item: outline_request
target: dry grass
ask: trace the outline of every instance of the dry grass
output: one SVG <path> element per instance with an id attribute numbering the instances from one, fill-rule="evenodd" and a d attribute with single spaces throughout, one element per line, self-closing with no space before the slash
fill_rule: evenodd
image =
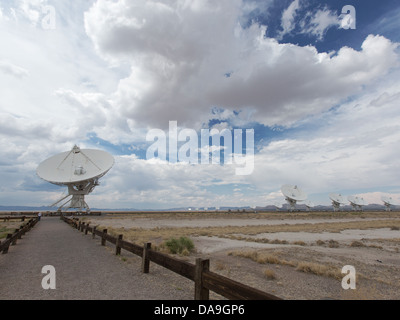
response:
<path id="1" fill-rule="evenodd" d="M 296 261 L 290 260 L 290 261 L 280 258 L 275 254 L 268 253 L 254 250 L 238 250 L 227 253 L 230 255 L 247 258 L 260 264 L 273 264 L 286 265 L 294 267 L 298 271 L 315 274 L 321 276 L 331 277 L 335 279 L 341 279 L 343 276 L 338 268 L 333 266 L 327 265 L 306 261 Z"/>
<path id="2" fill-rule="evenodd" d="M 299 261 L 297 265 L 295 270 L 307 273 L 311 273 L 320 276 L 324 276 L 331 277 L 335 279 L 342 279 L 343 275 L 339 269 L 335 267 L 327 265 L 320 264 L 318 263 L 301 261 L 300 263 Z"/>
<path id="3" fill-rule="evenodd" d="M 276 279 L 276 275 L 274 271 L 270 269 L 265 269 L 263 273 L 264 273 L 264 275 L 267 279 L 268 280 L 274 280 Z"/>
<path id="4" fill-rule="evenodd" d="M 283 211 L 273 212 L 260 212 L 256 213 L 248 211 L 246 212 L 236 212 L 234 211 L 230 212 L 222 211 L 218 212 L 210 211 L 205 212 L 187 211 L 185 212 L 130 212 L 108 213 L 106 218 L 119 219 L 153 219 L 211 219 L 215 218 L 234 219 L 240 218 L 247 219 L 311 219 L 322 218 L 326 219 L 345 218 L 352 218 L 356 217 L 365 218 L 375 218 L 378 216 L 381 218 L 398 218 L 399 214 L 399 211 L 383 212 L 377 212 L 373 211 L 369 212 L 356 212 L 352 211 L 338 212 L 287 212 Z"/>
<path id="5" fill-rule="evenodd" d="M 238 250 L 236 251 L 232 251 L 227 254 L 229 255 L 242 257 L 250 259 L 260 264 L 289 264 L 290 266 L 290 262 L 280 259 L 276 255 L 272 254 L 259 252 L 255 250 Z"/>
<path id="6" fill-rule="evenodd" d="M 354 241 L 349 245 L 352 247 L 364 247 L 365 245 L 365 244 L 359 241 Z"/>
<path id="7" fill-rule="evenodd" d="M 0 222 L 0 240 L 6 238 L 7 234 L 12 233 L 14 233 L 16 229 L 17 229 L 26 222 L 16 221 L 12 221 L 10 222 Z"/>
<path id="8" fill-rule="evenodd" d="M 209 236 L 224 237 L 232 239 L 280 244 L 287 244 L 287 240 L 275 240 L 247 238 L 239 235 L 248 235 L 252 236 L 263 233 L 288 232 L 311 232 L 315 233 L 324 232 L 338 232 L 350 229 L 356 229 L 360 230 L 369 229 L 387 228 L 400 227 L 400 220 L 391 219 L 387 220 L 359 221 L 334 222 L 320 223 L 305 223 L 289 225 L 288 224 L 274 225 L 238 226 L 204 227 L 187 227 L 183 228 L 175 227 L 165 227 L 161 228 L 157 227 L 151 229 L 139 228 L 113 228 L 112 223 L 107 215 L 106 220 L 98 219 L 85 221 L 94 224 L 100 223 L 99 228 L 107 228 L 111 234 L 123 234 L 126 239 L 139 243 L 152 242 L 161 242 L 172 237 L 177 237 L 186 236 L 190 237 L 201 236 Z M 328 245 L 333 248 L 339 244 L 331 242 Z"/>

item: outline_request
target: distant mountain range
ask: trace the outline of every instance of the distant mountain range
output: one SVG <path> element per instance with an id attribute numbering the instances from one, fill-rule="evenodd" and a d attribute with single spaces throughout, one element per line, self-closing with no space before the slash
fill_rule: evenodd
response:
<path id="1" fill-rule="evenodd" d="M 171 211 L 226 211 L 239 212 L 244 210 L 247 211 L 288 211 L 287 206 L 288 205 L 284 204 L 279 208 L 273 205 L 269 205 L 264 207 L 258 206 L 254 208 L 248 206 L 240 207 L 221 207 L 217 209 L 216 207 L 183 207 L 164 209 L 136 209 L 132 208 L 124 209 L 107 209 L 91 208 L 91 211 L 118 211 L 134 212 L 136 211 L 140 212 L 147 211 L 151 212 L 152 211 L 166 211 L 164 212 Z M 13 211 L 13 212 L 17 211 L 56 211 L 58 207 L 39 206 L 41 207 L 29 206 L 0 206 L 0 211 L 6 212 Z M 378 204 L 370 204 L 363 207 L 363 211 L 381 211 L 385 210 L 385 206 Z M 310 211 L 333 211 L 332 205 L 318 205 L 311 208 Z M 296 210 L 303 211 L 307 211 L 306 205 L 302 204 L 296 205 Z M 352 207 L 349 205 L 345 205 L 340 208 L 344 211 L 351 211 Z M 392 206 L 392 210 L 398 210 L 400 206 Z"/>

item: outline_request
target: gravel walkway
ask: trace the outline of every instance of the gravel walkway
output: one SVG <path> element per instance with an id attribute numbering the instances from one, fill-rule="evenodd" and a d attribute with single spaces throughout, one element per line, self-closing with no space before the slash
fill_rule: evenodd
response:
<path id="1" fill-rule="evenodd" d="M 165 269 L 161 270 L 152 263 L 149 274 L 143 274 L 140 270 L 140 260 L 132 264 L 123 261 L 110 250 L 101 246 L 99 238 L 93 240 L 91 235 L 85 235 L 62 221 L 57 217 L 44 217 L 40 222 L 10 249 L 8 254 L 0 256 L 0 300 L 143 300 L 193 300 L 193 290 L 187 290 L 191 284 L 184 284 L 180 287 L 175 284 L 183 281 L 183 277 L 175 278 L 175 274 Z M 41 284 L 46 274 L 42 274 L 42 268 L 45 264 L 54 266 L 56 273 L 56 289 L 44 290 Z"/>

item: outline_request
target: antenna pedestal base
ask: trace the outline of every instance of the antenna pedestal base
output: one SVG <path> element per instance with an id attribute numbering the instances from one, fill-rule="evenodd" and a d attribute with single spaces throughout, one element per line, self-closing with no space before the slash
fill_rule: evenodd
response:
<path id="1" fill-rule="evenodd" d="M 288 211 L 289 209 L 292 213 L 296 208 L 296 200 L 291 199 L 286 197 L 285 200 L 287 201 L 288 207 Z"/>

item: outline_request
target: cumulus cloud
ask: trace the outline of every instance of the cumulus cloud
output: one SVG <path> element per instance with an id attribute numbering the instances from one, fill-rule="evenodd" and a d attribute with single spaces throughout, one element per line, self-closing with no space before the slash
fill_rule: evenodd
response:
<path id="1" fill-rule="evenodd" d="M 335 190 L 346 190 L 367 188 L 378 188 L 382 186 L 397 186 L 398 182 L 393 172 L 397 172 L 400 168 L 396 160 L 400 155 L 397 145 L 400 140 L 397 106 L 400 102 L 400 88 L 394 79 L 399 75 L 398 71 L 380 84 L 375 86 L 367 93 L 358 97 L 312 121 L 324 124 L 318 129 L 310 130 L 289 138 L 274 141 L 264 146 L 255 157 L 255 173 L 248 179 L 258 188 L 278 186 L 286 183 L 302 185 L 306 189 L 316 193 L 331 192 Z"/>
<path id="2" fill-rule="evenodd" d="M 134 156 L 116 156 L 116 164 L 88 200 L 91 206 L 106 207 L 154 207 L 192 206 L 263 205 L 267 194 L 271 201 L 279 197 L 278 187 L 284 183 L 299 183 L 308 190 L 325 190 L 396 184 L 393 172 L 397 172 L 398 113 L 397 108 L 399 101 L 398 74 L 392 75 L 398 63 L 397 45 L 384 37 L 371 35 L 365 38 L 360 50 L 345 47 L 333 53 L 318 52 L 315 47 L 281 43 L 266 36 L 267 27 L 252 20 L 250 14 L 260 8 L 259 1 L 224 0 L 186 1 L 105 0 L 80 3 L 56 4 L 57 16 L 61 18 L 56 29 L 49 32 L 20 23 L 17 29 L 11 20 L 6 23 L 0 17 L 0 34 L 4 44 L 0 66 L 0 86 L 9 89 L 2 93 L 0 124 L 0 147 L 2 151 L 0 180 L 1 200 L 11 199 L 9 188 L 33 203 L 38 201 L 32 190 L 46 187 L 35 180 L 34 172 L 39 162 L 56 153 L 68 150 L 77 142 L 82 148 L 94 146 L 89 137 L 103 138 L 107 145 L 134 144 L 138 155 L 137 145 L 145 145 L 146 132 L 151 128 L 166 129 L 170 121 L 178 121 L 178 126 L 196 129 L 212 126 L 217 129 L 244 127 L 250 123 L 298 127 L 323 123 L 323 128 L 298 136 L 284 137 L 257 147 L 254 173 L 249 176 L 235 176 L 235 165 L 200 165 L 156 163 Z M 317 37 L 322 37 L 335 22 L 332 11 L 323 9 L 308 16 L 308 23 L 303 29 Z M 18 1 L 17 17 L 26 12 L 25 20 L 38 24 L 37 15 L 45 1 Z M 294 0 L 286 11 L 281 25 L 285 32 L 292 32 L 303 2 Z M 59 197 L 58 190 L 48 193 L 37 192 L 37 196 L 51 203 Z M 266 8 L 273 1 L 263 1 L 262 5 Z"/>
<path id="3" fill-rule="evenodd" d="M 245 183 L 245 178 L 235 175 L 235 165 L 223 166 L 218 164 L 200 165 L 191 165 L 183 163 L 170 163 L 155 159 L 149 161 L 132 156 L 117 156 L 115 165 L 110 173 L 102 179 L 100 188 L 91 196 L 94 202 L 99 201 L 109 201 L 113 203 L 118 202 L 121 206 L 128 208 L 134 204 L 139 208 L 153 207 L 168 208 L 179 206 L 204 206 L 229 205 L 233 203 L 237 205 L 243 205 L 245 196 L 232 199 L 230 195 L 210 190 L 211 187 Z"/>
<path id="4" fill-rule="evenodd" d="M 266 27 L 255 23 L 245 29 L 239 23 L 241 1 L 220 1 L 217 6 L 209 1 L 196 2 L 174 1 L 165 2 L 149 1 L 102 1 L 95 4 L 85 16 L 86 30 L 100 54 L 111 61 L 123 60 L 128 61 L 131 67 L 131 74 L 120 82 L 115 95 L 115 102 L 121 115 L 139 124 L 165 128 L 169 120 L 176 120 L 182 125 L 198 127 L 212 117 L 211 106 L 233 111 L 243 111 L 266 125 L 291 125 L 311 113 L 315 114 L 325 111 L 349 96 L 358 93 L 364 85 L 384 75 L 397 61 L 396 46 L 383 37 L 370 36 L 365 40 L 361 52 L 345 47 L 333 56 L 318 52 L 313 46 L 301 47 L 290 44 L 279 44 L 276 40 L 265 37 Z M 322 10 L 314 15 L 312 32 L 320 36 L 333 21 L 330 11 Z M 296 1 L 287 19 L 295 13 Z"/>

